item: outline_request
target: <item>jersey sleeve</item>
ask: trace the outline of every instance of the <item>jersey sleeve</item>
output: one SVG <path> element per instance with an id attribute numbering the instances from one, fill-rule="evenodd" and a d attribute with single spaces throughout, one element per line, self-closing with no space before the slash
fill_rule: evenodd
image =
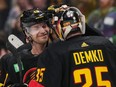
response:
<path id="1" fill-rule="evenodd" d="M 108 40 L 106 44 L 105 42 L 105 46 L 107 50 L 107 55 L 109 56 L 109 60 L 107 61 L 109 61 L 108 65 L 110 70 L 113 71 L 112 74 L 114 77 L 115 75 L 114 80 L 115 82 L 116 80 L 116 46 L 109 41 Z"/>
<path id="2" fill-rule="evenodd" d="M 38 61 L 38 65 L 36 77 L 36 81 L 46 87 L 60 87 L 61 82 L 61 78 L 62 74 L 61 76 L 62 72 L 61 63 L 58 57 L 60 55 L 58 55 L 54 52 L 50 51 L 52 50 L 48 51 L 50 50 L 45 50 L 45 52 L 41 54 Z"/>
<path id="3" fill-rule="evenodd" d="M 7 73 L 6 68 L 6 62 L 7 56 L 6 55 L 4 56 L 0 59 L 0 83 L 4 83 L 5 78 Z"/>
<path id="4" fill-rule="evenodd" d="M 9 76 L 8 67 L 9 69 L 9 63 L 12 63 L 8 61 L 13 58 L 11 58 L 12 56 L 11 52 L 10 54 L 7 54 L 3 56 L 0 60 L 0 73 L 1 71 L 0 79 L 0 83 L 4 83 L 4 85 L 5 87 L 11 84 L 12 84 L 11 81 L 10 77 Z"/>

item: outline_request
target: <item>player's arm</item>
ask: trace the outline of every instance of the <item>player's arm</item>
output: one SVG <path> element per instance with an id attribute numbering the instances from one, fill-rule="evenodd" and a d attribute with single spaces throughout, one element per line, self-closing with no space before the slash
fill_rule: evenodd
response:
<path id="1" fill-rule="evenodd" d="M 3 72 L 1 59 L 0 60 L 0 87 L 4 86 L 3 85 L 3 81 L 4 83 L 3 78 L 4 80 L 3 76 Z"/>
<path id="2" fill-rule="evenodd" d="M 7 69 L 6 62 L 6 61 L 8 57 L 7 53 L 6 55 L 1 58 L 0 61 L 0 85 L 2 85 L 5 86 L 7 78 L 8 78 L 8 75 L 6 69 Z M 3 86 L 0 86 L 1 87 Z"/>
<path id="3" fill-rule="evenodd" d="M 11 87 L 13 85 L 8 73 L 8 70 L 9 66 L 8 68 L 9 63 L 12 63 L 8 61 L 11 59 L 13 58 L 11 57 L 13 57 L 11 53 L 4 55 L 0 60 L 0 68 L 1 74 L 0 79 L 0 83 L 3 84 L 3 87 L 7 87 L 5 86 Z M 2 87 L 2 86 L 1 85 L 1 87 Z"/>
<path id="4" fill-rule="evenodd" d="M 44 53 L 43 52 L 39 58 L 38 62 L 38 66 L 36 76 L 36 80 L 39 84 L 38 85 L 40 86 L 34 86 L 37 87 L 60 87 L 61 83 L 62 70 L 60 62 L 58 59 L 57 55 L 55 53 L 48 50 L 47 49 Z"/>
<path id="5" fill-rule="evenodd" d="M 11 60 L 12 54 L 7 54 L 1 58 L 0 61 L 0 69 L 1 73 L 0 78 L 0 87 L 27 87 L 27 84 L 13 83 L 12 82 L 7 72 L 9 71 L 7 71 L 8 69 L 7 65 L 8 67 L 8 63 L 12 63 L 10 62 L 9 61 L 10 58 Z"/>
<path id="6" fill-rule="evenodd" d="M 106 49 L 107 47 L 107 52 L 109 57 L 109 61 L 111 65 L 110 68 L 111 70 L 112 68 L 112 74 L 114 74 L 115 78 L 114 76 L 116 82 L 116 46 L 109 41 L 107 40 L 105 44 Z"/>

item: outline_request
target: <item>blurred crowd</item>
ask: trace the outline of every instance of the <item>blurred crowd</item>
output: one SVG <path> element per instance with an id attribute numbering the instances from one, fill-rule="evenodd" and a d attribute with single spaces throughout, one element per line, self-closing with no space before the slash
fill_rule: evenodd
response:
<path id="1" fill-rule="evenodd" d="M 101 31 L 105 37 L 112 41 L 115 45 L 116 43 L 116 0 L 0 0 L 0 58 L 5 54 L 9 52 L 6 47 L 7 36 L 10 34 L 13 34 L 20 38 L 25 44 L 25 39 L 23 33 L 22 34 L 22 29 L 20 27 L 20 22 L 19 18 L 21 13 L 26 10 L 28 9 L 35 8 L 39 8 L 41 10 L 46 10 L 46 9 L 49 5 L 56 4 L 62 4 L 64 3 L 70 5 L 75 6 L 80 9 L 83 14 L 85 15 L 87 24 L 93 29 L 97 29 Z"/>

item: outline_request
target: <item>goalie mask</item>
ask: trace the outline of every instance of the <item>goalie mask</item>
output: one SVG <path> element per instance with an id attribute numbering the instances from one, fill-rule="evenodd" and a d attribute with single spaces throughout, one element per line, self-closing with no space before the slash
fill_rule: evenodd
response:
<path id="1" fill-rule="evenodd" d="M 80 10 L 74 7 L 69 7 L 66 5 L 62 5 L 62 6 L 58 8 L 54 8 L 55 13 L 54 14 L 52 21 L 53 26 L 54 30 L 59 38 L 62 40 L 65 40 L 69 34 L 70 33 L 74 31 L 79 31 L 82 33 L 80 34 L 85 34 L 85 17 L 80 11 Z M 48 10 L 50 10 L 49 7 Z M 53 11 L 53 8 L 52 9 Z"/>

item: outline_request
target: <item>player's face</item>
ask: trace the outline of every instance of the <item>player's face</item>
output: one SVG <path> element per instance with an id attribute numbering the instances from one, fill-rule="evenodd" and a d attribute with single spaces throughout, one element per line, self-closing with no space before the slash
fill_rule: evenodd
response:
<path id="1" fill-rule="evenodd" d="M 31 35 L 31 37 L 35 43 L 36 42 L 40 44 L 43 44 L 47 42 L 49 37 L 49 26 L 48 28 L 47 24 L 43 23 L 38 23 L 40 24 L 36 24 L 30 27 L 29 31 Z"/>

